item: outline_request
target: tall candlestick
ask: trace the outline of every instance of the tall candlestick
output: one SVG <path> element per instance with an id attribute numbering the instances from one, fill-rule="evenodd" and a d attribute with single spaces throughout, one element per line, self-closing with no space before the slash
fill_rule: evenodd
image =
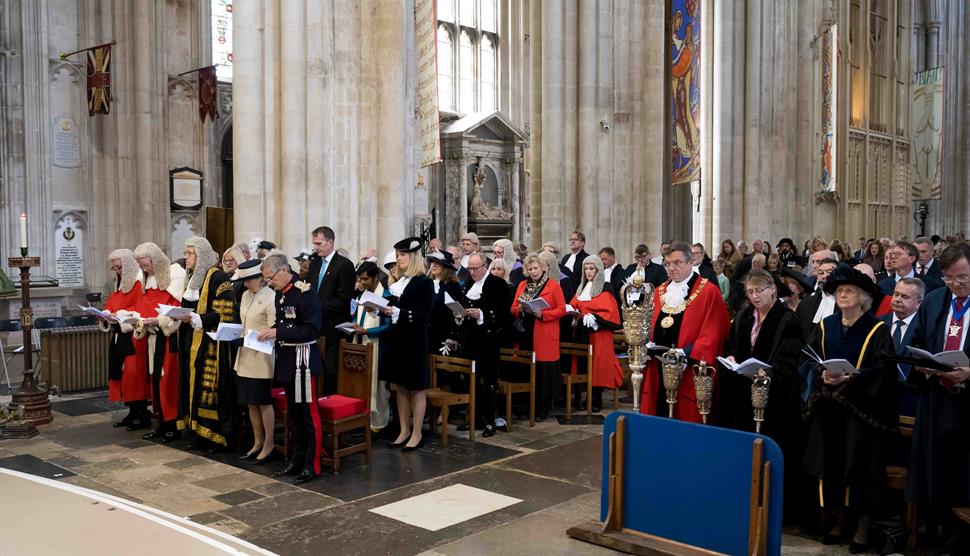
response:
<path id="1" fill-rule="evenodd" d="M 27 238 L 27 218 L 25 213 L 22 213 L 20 217 L 20 238 L 21 240 L 20 245 L 21 249 L 25 249 L 28 247 Z"/>

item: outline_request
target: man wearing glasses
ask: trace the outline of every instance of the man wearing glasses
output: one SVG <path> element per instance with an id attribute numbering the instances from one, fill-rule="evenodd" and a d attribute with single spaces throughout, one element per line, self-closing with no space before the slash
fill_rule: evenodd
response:
<path id="1" fill-rule="evenodd" d="M 574 230 L 570 235 L 568 240 L 570 252 L 569 255 L 564 256 L 560 264 L 563 278 L 569 278 L 573 280 L 578 284 L 580 277 L 582 263 L 589 255 L 584 249 L 586 240 L 585 236 L 580 230 Z"/>
<path id="2" fill-rule="evenodd" d="M 656 263 L 651 259 L 649 247 L 644 244 L 640 244 L 635 248 L 634 257 L 634 262 L 627 267 L 625 273 L 626 277 L 626 281 L 632 283 L 634 274 L 639 274 L 643 282 L 652 284 L 655 288 L 659 286 L 668 279 L 667 272 L 663 269 L 662 263 Z"/>
<path id="3" fill-rule="evenodd" d="M 275 291 L 276 320 L 274 326 L 260 332 L 258 341 L 275 341 L 275 380 L 283 386 L 287 404 L 287 418 L 293 433 L 288 462 L 273 475 L 279 477 L 296 475 L 295 484 L 305 484 L 321 474 L 320 460 L 322 449 L 322 430 L 317 399 L 317 380 L 321 372 L 322 364 L 318 345 L 321 304 L 311 285 L 290 272 L 289 262 L 283 253 L 269 255 L 261 264 L 260 271 L 268 286 Z"/>
<path id="4" fill-rule="evenodd" d="M 958 364 L 950 370 L 933 374 L 918 366 L 909 373 L 908 381 L 919 389 L 906 496 L 907 500 L 927 504 L 930 511 L 929 522 L 943 524 L 943 537 L 938 544 L 942 553 L 967 553 L 970 543 L 965 530 L 951 512 L 951 508 L 970 506 L 970 394 L 967 387 L 970 376 L 970 367 Z M 960 242 L 945 248 L 938 261 L 946 287 L 928 293 L 917 314 L 918 325 L 911 345 L 933 352 L 962 351 L 970 356 L 970 243 Z"/>
<path id="5" fill-rule="evenodd" d="M 684 242 L 678 241 L 672 243 L 663 263 L 670 278 L 654 291 L 654 316 L 651 341 L 656 345 L 680 349 L 688 359 L 688 368 L 702 361 L 715 366 L 715 357 L 720 354 L 729 330 L 730 322 L 718 285 L 695 273 L 691 263 L 691 246 Z M 660 369 L 656 359 L 652 359 L 649 363 L 643 386 L 641 412 L 653 415 L 667 415 L 666 393 L 660 384 Z M 685 371 L 680 382 L 674 416 L 680 420 L 702 422 L 696 403 L 696 397 L 692 372 Z"/>

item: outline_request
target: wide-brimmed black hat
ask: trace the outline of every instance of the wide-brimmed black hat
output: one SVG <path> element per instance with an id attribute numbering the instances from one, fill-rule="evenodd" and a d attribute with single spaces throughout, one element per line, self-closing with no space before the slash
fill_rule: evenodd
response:
<path id="1" fill-rule="evenodd" d="M 445 251 L 433 251 L 426 256 L 429 263 L 435 263 L 457 271 L 458 267 L 451 252 Z"/>
<path id="2" fill-rule="evenodd" d="M 408 237 L 394 244 L 394 249 L 403 252 L 415 252 L 421 249 L 423 245 L 423 240 L 419 237 Z"/>
<path id="3" fill-rule="evenodd" d="M 787 238 L 783 238 L 776 244 L 776 248 L 781 246 L 783 244 L 787 244 L 794 249 L 795 245 L 792 239 L 785 237 Z"/>
<path id="4" fill-rule="evenodd" d="M 262 261 L 258 259 L 252 259 L 239 264 L 234 274 L 232 275 L 231 280 L 234 281 L 245 280 L 251 278 L 256 278 L 261 277 L 260 265 Z"/>
<path id="5" fill-rule="evenodd" d="M 814 286 L 808 282 L 804 274 L 800 272 L 796 272 L 786 268 L 783 268 L 778 270 L 778 278 L 789 278 L 795 280 L 802 288 L 805 293 L 809 294 L 814 291 Z"/>
<path id="6" fill-rule="evenodd" d="M 258 243 L 257 248 L 258 249 L 262 249 L 271 250 L 276 248 L 276 244 L 272 242 L 265 240 L 263 240 Z"/>
<path id="7" fill-rule="evenodd" d="M 302 262 L 302 261 L 309 260 L 313 254 L 313 251 L 309 249 L 303 249 L 295 258 L 295 260 Z"/>
<path id="8" fill-rule="evenodd" d="M 842 285 L 850 285 L 855 286 L 872 296 L 875 297 L 878 291 L 876 284 L 867 276 L 861 272 L 850 267 L 844 264 L 839 264 L 833 272 L 827 279 L 823 287 L 825 292 L 831 295 L 835 292 L 838 287 Z"/>

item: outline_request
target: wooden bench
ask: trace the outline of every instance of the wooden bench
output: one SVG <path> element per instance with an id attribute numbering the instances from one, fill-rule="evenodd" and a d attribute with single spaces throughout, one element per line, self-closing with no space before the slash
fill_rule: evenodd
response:
<path id="1" fill-rule="evenodd" d="M 502 364 L 529 365 L 529 382 L 515 382 L 499 379 L 498 383 L 499 393 L 505 396 L 506 424 L 506 432 L 511 432 L 513 419 L 512 412 L 512 395 L 518 393 L 529 393 L 529 411 L 530 427 L 535 427 L 535 393 L 536 371 L 535 353 L 533 351 L 521 350 L 513 348 L 502 348 L 500 352 Z"/>
<path id="2" fill-rule="evenodd" d="M 467 417 L 469 425 L 469 440 L 475 442 L 475 394 L 476 386 L 475 361 L 468 359 L 435 355 L 430 355 L 431 389 L 426 390 L 427 403 L 429 408 L 438 408 L 441 413 L 442 441 L 444 447 L 448 447 L 448 426 L 449 410 L 451 406 L 462 405 L 467 405 Z M 438 372 L 452 372 L 467 375 L 469 388 L 467 393 L 458 393 L 438 388 Z M 434 415 L 429 415 L 430 429 L 432 436 L 435 432 L 436 422 Z"/>
<path id="3" fill-rule="evenodd" d="M 321 411 L 321 424 L 323 430 L 331 435 L 329 454 L 320 458 L 324 464 L 330 465 L 334 474 L 340 473 L 340 458 L 363 451 L 366 465 L 370 463 L 371 457 L 370 401 L 374 376 L 375 344 L 354 344 L 341 339 L 339 349 L 338 362 L 337 395 L 346 398 L 363 401 L 363 410 L 352 415 L 331 419 L 326 414 L 328 401 L 334 397 L 318 399 L 318 406 Z M 341 434 L 358 429 L 363 430 L 363 441 L 340 447 Z"/>
<path id="4" fill-rule="evenodd" d="M 567 372 L 562 372 L 562 379 L 565 385 L 566 419 L 572 418 L 572 388 L 573 384 L 585 384 L 587 396 L 587 415 L 592 416 L 592 380 L 593 358 L 592 360 L 593 349 L 591 344 L 584 344 L 565 342 L 560 342 L 560 358 L 562 360 L 569 356 L 586 359 L 586 374 L 574 374 Z"/>

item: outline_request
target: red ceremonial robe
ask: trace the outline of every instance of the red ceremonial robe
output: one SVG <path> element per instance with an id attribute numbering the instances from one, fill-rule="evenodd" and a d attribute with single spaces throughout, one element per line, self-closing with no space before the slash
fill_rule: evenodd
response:
<path id="1" fill-rule="evenodd" d="M 548 279 L 539 295 L 547 302 L 549 307 L 542 311 L 541 319 L 536 319 L 533 331 L 533 349 L 537 362 L 554 362 L 559 360 L 560 356 L 559 343 L 560 321 L 565 315 L 565 301 L 561 286 L 554 280 Z M 511 314 L 515 317 L 519 317 L 519 298 L 523 293 L 528 281 L 524 281 L 519 284 L 511 306 Z"/>
<path id="2" fill-rule="evenodd" d="M 730 329 L 730 319 L 717 284 L 698 279 L 689 295 L 704 287 L 685 309 L 678 337 L 677 347 L 685 350 L 690 362 L 680 382 L 674 416 L 679 420 L 701 423 L 702 419 L 697 407 L 692 368 L 694 364 L 703 360 L 713 367 L 717 365 L 715 357 L 720 355 Z M 660 378 L 659 360 L 651 358 L 648 363 L 641 394 L 641 413 L 654 415 L 658 413 L 658 395 L 663 387 Z M 660 287 L 654 290 L 654 310 L 651 337 L 659 325 L 657 321 L 661 310 Z M 661 407 L 661 413 L 666 416 L 667 408 Z M 712 367 L 712 375 L 716 373 Z"/>
<path id="3" fill-rule="evenodd" d="M 593 387 L 618 388 L 623 384 L 624 377 L 622 369 L 615 353 L 612 331 L 601 327 L 597 330 L 589 333 L 589 341 L 593 348 Z M 611 293 L 602 292 L 587 301 L 581 301 L 575 295 L 569 304 L 583 315 L 591 314 L 610 323 L 619 324 L 621 319 L 615 297 Z"/>
<path id="4" fill-rule="evenodd" d="M 123 367 L 122 377 L 121 381 L 109 380 L 109 397 L 110 401 L 130 402 L 146 400 L 150 399 L 150 387 L 145 369 L 147 362 L 147 344 L 143 341 L 136 340 L 132 337 L 135 353 L 126 357 Z M 121 310 L 136 311 L 143 292 L 141 284 L 137 282 L 132 289 L 127 293 L 117 290 L 110 294 L 103 309 L 114 314 Z"/>
<path id="5" fill-rule="evenodd" d="M 161 369 L 154 369 L 154 372 L 160 372 L 159 387 L 160 400 L 153 404 L 153 411 L 161 417 L 159 421 L 166 422 L 176 419 L 178 410 L 179 382 L 178 352 L 168 349 L 168 338 L 160 330 L 154 334 L 162 338 L 155 349 L 165 349 L 164 356 Z M 145 291 L 141 298 L 136 310 L 144 318 L 158 318 L 157 310 L 159 303 L 178 307 L 180 302 L 167 291 L 152 287 Z M 140 340 L 146 347 L 146 357 L 145 362 L 146 374 L 152 371 L 151 362 L 148 361 L 147 344 L 152 334 Z"/>

